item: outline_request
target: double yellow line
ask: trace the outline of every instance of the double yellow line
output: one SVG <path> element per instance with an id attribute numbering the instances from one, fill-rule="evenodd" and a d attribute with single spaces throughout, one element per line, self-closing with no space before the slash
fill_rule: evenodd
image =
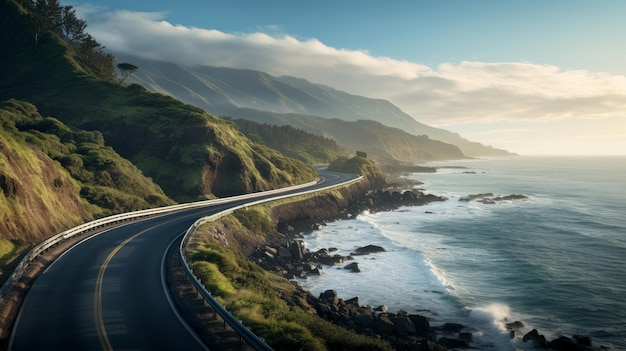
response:
<path id="1" fill-rule="evenodd" d="M 108 265 L 117 252 L 128 243 L 146 232 L 164 224 L 163 222 L 162 224 L 152 227 L 140 232 L 125 240 L 111 251 L 104 261 L 100 268 L 96 283 L 94 299 L 94 317 L 98 336 L 103 350 L 107 351 L 111 351 L 113 350 L 105 328 L 102 307 L 102 289 L 104 274 Z"/>

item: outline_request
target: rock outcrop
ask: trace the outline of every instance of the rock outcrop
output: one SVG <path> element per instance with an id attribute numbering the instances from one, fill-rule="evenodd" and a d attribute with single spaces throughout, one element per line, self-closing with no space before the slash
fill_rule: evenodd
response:
<path id="1" fill-rule="evenodd" d="M 492 193 L 483 193 L 479 194 L 475 194 L 466 196 L 459 199 L 459 201 L 463 202 L 467 202 L 474 201 L 481 202 L 485 204 L 494 204 L 501 201 L 506 201 L 521 200 L 528 199 L 528 197 L 524 195 L 519 194 L 515 194 L 504 196 L 496 196 Z"/>

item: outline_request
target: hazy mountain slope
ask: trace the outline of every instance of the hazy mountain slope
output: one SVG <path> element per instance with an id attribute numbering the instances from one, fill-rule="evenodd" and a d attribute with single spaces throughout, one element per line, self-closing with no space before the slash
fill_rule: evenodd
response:
<path id="1" fill-rule="evenodd" d="M 330 96 L 342 96 L 344 101 L 353 101 L 352 110 L 360 116 L 364 116 L 356 119 L 369 119 L 378 121 L 385 125 L 398 128 L 414 135 L 427 135 L 432 139 L 441 141 L 458 146 L 466 156 L 498 156 L 511 155 L 508 151 L 497 149 L 490 146 L 486 146 L 478 142 L 473 142 L 466 139 L 457 134 L 444 129 L 432 127 L 419 122 L 407 114 L 387 100 L 378 99 L 374 100 L 376 104 L 371 103 L 372 99 L 351 95 L 320 84 L 315 84 L 303 79 L 292 77 L 279 77 L 276 79 L 308 92 L 315 92 L 316 97 L 325 95 Z M 336 116 L 335 117 L 347 120 L 357 120 Z M 320 116 L 333 117 L 329 115 L 322 115 Z"/>
<path id="2" fill-rule="evenodd" d="M 205 66 L 183 67 L 171 63 L 146 60 L 118 54 L 118 60 L 132 62 L 141 68 L 128 80 L 145 85 L 148 89 L 169 94 L 180 100 L 200 107 L 216 115 L 227 115 L 237 118 L 238 108 L 246 108 L 279 113 L 291 113 L 341 119 L 346 121 L 373 120 L 388 126 L 398 128 L 415 135 L 427 135 L 434 140 L 438 140 L 458 146 L 468 156 L 508 155 L 506 151 L 492 148 L 476 142 L 471 142 L 454 133 L 422 124 L 386 100 L 367 98 L 346 93 L 324 85 L 316 84 L 294 77 L 276 77 L 257 71 Z"/>
<path id="3" fill-rule="evenodd" d="M 3 32 L 0 42 L 0 66 L 6 74 L 0 75 L 0 100 L 14 98 L 35 104 L 42 115 L 53 116 L 73 128 L 101 131 L 107 145 L 132 162 L 147 175 L 153 178 L 169 196 L 178 200 L 196 199 L 214 195 L 223 196 L 269 189 L 313 180 L 316 175 L 314 170 L 298 161 L 284 157 L 277 152 L 244 137 L 233 124 L 210 115 L 199 108 L 184 104 L 164 95 L 152 93 L 136 85 L 128 87 L 121 86 L 114 78 L 102 78 L 83 66 L 85 56 L 55 34 L 46 32 L 41 38 L 35 51 L 27 13 L 20 13 L 12 1 L 0 1 L 0 28 Z"/>
<path id="4" fill-rule="evenodd" d="M 234 114 L 241 118 L 261 123 L 280 125 L 289 125 L 302 130 L 332 138 L 342 145 L 351 149 L 367 152 L 371 158 L 382 160 L 394 159 L 405 162 L 414 162 L 438 160 L 461 159 L 466 157 L 459 148 L 453 145 L 430 139 L 426 136 L 416 136 L 405 132 L 399 129 L 385 126 L 375 121 L 346 121 L 338 119 L 330 119 L 314 116 L 275 113 L 250 109 L 239 109 Z"/>

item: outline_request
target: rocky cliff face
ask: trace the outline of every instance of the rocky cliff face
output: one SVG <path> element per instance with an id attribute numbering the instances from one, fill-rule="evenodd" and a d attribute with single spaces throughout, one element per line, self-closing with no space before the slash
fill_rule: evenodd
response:
<path id="1" fill-rule="evenodd" d="M 23 146 L 12 143 L 6 137 L 0 136 L 0 238 L 6 240 L 21 241 L 27 244 L 33 244 L 39 242 L 52 235 L 82 222 L 90 217 L 81 202 L 79 194 L 80 190 L 68 172 L 39 150 L 27 146 Z"/>

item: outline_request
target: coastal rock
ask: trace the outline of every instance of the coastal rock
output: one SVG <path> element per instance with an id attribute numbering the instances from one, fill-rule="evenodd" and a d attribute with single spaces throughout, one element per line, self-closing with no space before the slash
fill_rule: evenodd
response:
<path id="1" fill-rule="evenodd" d="M 379 305 L 378 307 L 374 308 L 374 311 L 379 312 L 383 312 L 383 313 L 387 312 L 388 308 L 386 305 Z"/>
<path id="2" fill-rule="evenodd" d="M 313 275 L 321 276 L 323 274 L 323 270 L 317 267 L 312 270 L 309 272 Z"/>
<path id="3" fill-rule="evenodd" d="M 547 341 L 544 335 L 539 334 L 539 333 L 536 328 L 531 330 L 531 331 L 524 335 L 522 341 L 525 342 L 531 342 L 534 348 L 547 348 Z"/>
<path id="4" fill-rule="evenodd" d="M 469 196 L 459 198 L 459 201 L 464 202 L 474 201 L 475 200 L 487 198 L 491 198 L 495 195 L 492 193 L 480 193 L 482 194 L 467 195 Z"/>
<path id="5" fill-rule="evenodd" d="M 437 345 L 438 344 L 447 348 L 448 349 L 465 348 L 469 347 L 469 342 L 465 340 L 443 337 L 437 341 Z"/>
<path id="6" fill-rule="evenodd" d="M 519 194 L 515 194 L 504 196 L 496 196 L 492 193 L 482 193 L 480 194 L 475 194 L 464 197 L 459 198 L 459 201 L 464 202 L 477 201 L 486 204 L 494 204 L 501 201 L 507 201 L 528 199 L 528 197 L 524 195 Z"/>
<path id="7" fill-rule="evenodd" d="M 405 316 L 397 316 L 392 318 L 391 319 L 395 328 L 395 334 L 400 335 L 398 336 L 416 335 L 417 332 L 415 327 L 410 318 Z"/>
<path id="8" fill-rule="evenodd" d="M 586 346 L 592 346 L 591 339 L 591 337 L 590 336 L 582 335 L 573 335 L 573 338 L 578 344 Z"/>
<path id="9" fill-rule="evenodd" d="M 331 290 L 329 289 L 320 294 L 319 299 L 323 301 L 328 302 L 334 305 L 338 304 L 338 298 L 336 290 Z"/>
<path id="10" fill-rule="evenodd" d="M 468 332 L 462 332 L 460 333 L 459 334 L 459 338 L 460 340 L 464 340 L 469 343 L 470 342 L 471 342 L 473 338 L 473 334 Z"/>
<path id="11" fill-rule="evenodd" d="M 357 248 L 354 253 L 351 254 L 354 255 L 367 255 L 373 253 L 383 252 L 387 251 L 383 248 L 379 246 L 373 245 L 368 245 L 366 246 Z"/>
<path id="12" fill-rule="evenodd" d="M 567 337 L 562 336 L 558 338 L 549 342 L 548 344 L 548 348 L 553 350 L 572 351 L 584 351 L 591 350 L 587 347 L 579 344 Z"/>
<path id="13" fill-rule="evenodd" d="M 283 258 L 289 258 L 289 259 L 293 257 L 291 252 L 289 249 L 289 248 L 281 246 L 281 247 L 278 248 L 278 257 Z"/>
<path id="14" fill-rule="evenodd" d="M 328 266 L 332 266 L 336 264 L 342 263 L 345 261 L 345 257 L 338 255 L 331 256 L 325 255 L 327 256 L 320 256 L 315 259 L 321 264 L 327 265 Z"/>
<path id="15" fill-rule="evenodd" d="M 519 330 L 523 328 L 524 328 L 524 324 L 520 321 L 516 321 L 508 323 L 505 326 L 508 331 L 515 330 Z"/>
<path id="16" fill-rule="evenodd" d="M 512 194 L 514 195 L 510 195 L 499 198 L 495 198 L 494 200 L 499 201 L 506 201 L 517 200 L 521 200 L 528 199 L 528 197 L 524 195 L 518 194 Z"/>
<path id="17" fill-rule="evenodd" d="M 409 317 L 414 326 L 416 330 L 416 335 L 424 338 L 428 338 L 430 330 L 430 327 L 428 318 L 420 315 L 409 315 Z"/>
<path id="18" fill-rule="evenodd" d="M 352 305 L 356 307 L 359 307 L 359 299 L 358 297 L 354 297 L 347 300 L 345 300 L 345 304 L 348 305 Z"/>
<path id="19" fill-rule="evenodd" d="M 293 241 L 288 247 L 291 253 L 292 258 L 300 260 L 304 258 L 304 251 L 305 253 L 304 245 L 302 241 Z"/>
<path id="20" fill-rule="evenodd" d="M 360 314 L 362 315 L 357 315 L 353 317 L 355 324 L 362 328 L 372 328 L 374 320 L 374 317 L 370 314 Z"/>
<path id="21" fill-rule="evenodd" d="M 465 326 L 461 324 L 457 323 L 445 323 L 441 326 L 441 330 L 445 332 L 452 332 L 456 333 L 461 331 Z"/>
<path id="22" fill-rule="evenodd" d="M 384 337 L 392 334 L 395 329 L 394 323 L 385 315 L 381 314 L 376 317 L 373 323 L 373 330 L 378 334 Z"/>
<path id="23" fill-rule="evenodd" d="M 344 269 L 349 270 L 354 273 L 358 273 L 362 271 L 360 269 L 357 262 L 352 262 L 345 266 Z"/>

